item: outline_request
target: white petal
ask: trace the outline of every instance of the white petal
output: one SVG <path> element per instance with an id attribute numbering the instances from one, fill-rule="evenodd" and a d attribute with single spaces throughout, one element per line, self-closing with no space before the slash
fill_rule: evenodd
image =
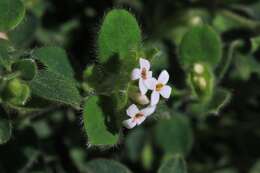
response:
<path id="1" fill-rule="evenodd" d="M 141 117 L 137 119 L 136 120 L 136 124 L 139 125 L 147 118 L 144 116 L 142 117 Z"/>
<path id="2" fill-rule="evenodd" d="M 152 71 L 148 71 L 147 78 L 148 79 L 152 78 Z"/>
<path id="3" fill-rule="evenodd" d="M 139 61 L 141 69 L 144 68 L 147 70 L 151 69 L 150 68 L 150 62 L 147 60 L 142 58 L 141 57 Z"/>
<path id="4" fill-rule="evenodd" d="M 127 119 L 129 120 L 125 120 L 124 119 L 123 124 L 126 128 L 130 129 L 136 126 L 136 122 L 134 121 L 132 120 L 134 119 Z"/>
<path id="5" fill-rule="evenodd" d="M 156 105 L 151 106 L 153 105 L 151 105 L 141 110 L 140 112 L 142 112 L 146 117 L 149 116 L 155 112 L 156 106 Z"/>
<path id="6" fill-rule="evenodd" d="M 148 89 L 145 85 L 143 80 L 141 78 L 139 81 L 139 88 L 142 95 L 145 95 L 148 90 Z"/>
<path id="7" fill-rule="evenodd" d="M 140 112 L 139 110 L 135 104 L 133 104 L 129 106 L 126 112 L 127 112 L 127 115 L 131 117 L 135 116 L 136 114 Z"/>
<path id="8" fill-rule="evenodd" d="M 151 105 L 156 105 L 159 101 L 160 94 L 158 92 L 154 91 L 153 91 L 151 95 Z"/>
<path id="9" fill-rule="evenodd" d="M 165 70 L 163 70 L 160 74 L 158 78 L 158 82 L 164 84 L 166 84 L 168 82 L 169 78 L 169 73 Z"/>
<path id="10" fill-rule="evenodd" d="M 144 81 L 144 82 L 147 88 L 151 90 L 154 90 L 156 86 L 157 82 L 158 81 L 154 78 L 151 78 Z"/>
<path id="11" fill-rule="evenodd" d="M 161 97 L 168 98 L 169 98 L 171 94 L 172 88 L 170 86 L 166 85 L 161 89 L 160 94 L 163 96 Z"/>
<path id="12" fill-rule="evenodd" d="M 132 71 L 131 78 L 132 80 L 136 80 L 140 78 L 141 76 L 140 69 L 136 68 Z"/>

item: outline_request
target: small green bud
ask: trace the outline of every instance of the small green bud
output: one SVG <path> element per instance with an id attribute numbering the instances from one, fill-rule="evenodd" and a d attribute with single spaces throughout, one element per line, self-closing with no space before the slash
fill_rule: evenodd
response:
<path id="1" fill-rule="evenodd" d="M 191 18 L 190 23 L 190 24 L 194 26 L 198 25 L 203 24 L 203 21 L 201 17 L 199 16 L 195 16 Z"/>
<path id="2" fill-rule="evenodd" d="M 22 84 L 20 80 L 18 79 L 12 79 L 14 80 L 10 80 L 7 84 L 7 91 L 9 96 L 14 97 L 21 95 L 22 89 Z"/>
<path id="3" fill-rule="evenodd" d="M 207 85 L 207 82 L 205 78 L 203 77 L 194 76 L 193 79 L 194 82 L 196 82 L 196 85 L 202 90 L 206 89 Z"/>
<path id="4" fill-rule="evenodd" d="M 193 91 L 195 95 L 199 98 L 204 101 L 209 99 L 212 95 L 212 91 L 214 87 L 214 76 L 210 69 L 207 65 L 199 63 L 195 63 L 188 77 L 188 82 L 192 88 Z"/>
<path id="5" fill-rule="evenodd" d="M 30 89 L 28 85 L 23 83 L 21 80 L 17 79 L 13 79 L 9 81 L 8 82 L 4 91 L 3 92 L 3 96 L 4 100 L 5 100 L 12 104 L 17 105 L 25 105 L 30 96 Z"/>
<path id="6" fill-rule="evenodd" d="M 194 72 L 198 74 L 202 74 L 204 71 L 204 66 L 203 65 L 199 63 L 195 63 L 193 67 Z"/>
<path id="7" fill-rule="evenodd" d="M 83 79 L 85 80 L 89 80 L 87 79 L 91 77 L 93 73 L 94 65 L 89 65 L 91 66 L 86 67 L 83 73 Z"/>

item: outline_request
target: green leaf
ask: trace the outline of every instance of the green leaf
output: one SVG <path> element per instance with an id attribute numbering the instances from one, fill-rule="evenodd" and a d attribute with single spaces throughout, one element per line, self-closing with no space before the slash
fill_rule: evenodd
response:
<path id="1" fill-rule="evenodd" d="M 9 52 L 13 50 L 13 48 L 10 43 L 10 42 L 6 40 L 0 39 L 0 65 L 9 70 L 10 70 L 11 66 L 10 68 L 11 64 L 11 59 L 9 53 Z"/>
<path id="2" fill-rule="evenodd" d="M 136 67 L 137 61 L 138 60 L 133 60 L 131 59 L 133 55 L 130 56 L 131 58 L 124 60 L 126 61 L 121 62 L 118 56 L 114 55 L 105 63 L 101 65 L 96 65 L 93 67 L 92 74 L 88 79 L 87 81 L 90 86 L 95 89 L 95 92 L 99 94 L 111 95 L 114 94 L 123 96 L 121 99 L 124 100 L 124 92 L 126 93 L 128 88 L 129 82 L 131 82 L 130 78 L 132 70 Z"/>
<path id="3" fill-rule="evenodd" d="M 221 40 L 219 36 L 211 27 L 206 25 L 201 25 L 203 26 L 196 26 L 194 27 L 185 34 L 180 45 L 180 62 L 184 69 L 188 69 L 195 63 L 204 63 L 209 65 L 213 68 L 217 66 L 221 58 L 222 54 L 222 49 Z"/>
<path id="4" fill-rule="evenodd" d="M 102 159 L 95 159 L 97 160 L 93 160 L 87 163 L 87 172 L 94 173 L 131 173 L 131 171 L 126 167 L 120 163 L 117 162 L 112 160 Z"/>
<path id="5" fill-rule="evenodd" d="M 141 32 L 135 17 L 125 10 L 120 10 L 114 9 L 116 10 L 112 10 L 106 15 L 100 30 L 98 38 L 98 51 L 99 59 L 101 63 L 107 62 L 108 59 L 115 54 L 118 54 L 121 60 L 127 58 L 128 58 L 130 51 L 139 47 L 141 43 Z"/>
<path id="6" fill-rule="evenodd" d="M 189 120 L 186 116 L 177 114 L 173 116 L 169 119 L 164 119 L 158 122 L 158 123 L 155 130 L 156 140 L 157 144 L 163 149 L 165 153 L 179 154 L 184 155 L 188 154 L 192 147 L 193 143 L 193 135 Z"/>
<path id="7" fill-rule="evenodd" d="M 67 78 L 62 75 L 49 71 L 39 71 L 35 77 L 30 83 L 30 86 L 32 90 L 32 93 L 47 100 L 55 101 L 58 102 L 70 105 L 76 108 L 80 108 L 81 97 L 78 90 L 77 89 L 75 82 Z"/>
<path id="8" fill-rule="evenodd" d="M 28 46 L 33 40 L 38 26 L 39 26 L 39 24 L 38 20 L 34 14 L 28 13 L 24 19 L 15 29 L 8 32 L 8 37 L 11 42 L 16 46 L 14 47 L 19 47 L 19 48 Z"/>
<path id="9" fill-rule="evenodd" d="M 20 77 L 24 80 L 28 80 L 28 81 L 32 80 L 35 76 L 37 72 L 37 67 L 35 61 L 32 59 L 22 59 L 12 65 L 12 70 L 15 71 L 22 73 Z"/>
<path id="10" fill-rule="evenodd" d="M 158 171 L 158 173 L 187 173 L 187 171 L 186 164 L 184 160 L 181 156 L 177 155 L 171 158 L 164 161 L 160 167 Z"/>
<path id="11" fill-rule="evenodd" d="M 119 137 L 118 132 L 114 132 L 108 128 L 110 127 L 106 126 L 112 121 L 117 121 L 114 119 L 108 119 L 109 116 L 107 112 L 103 109 L 101 101 L 101 98 L 97 96 L 92 96 L 85 102 L 84 107 L 83 116 L 84 122 L 84 126 L 86 133 L 88 137 L 88 142 L 90 146 L 93 145 L 110 145 L 115 145 L 118 141 Z M 112 108 L 110 107 L 110 109 L 114 109 Z"/>
<path id="12" fill-rule="evenodd" d="M 6 31 L 14 28 L 21 22 L 23 18 L 25 13 L 25 9 L 23 3 L 19 0 L 1 0 L 0 3 L 0 31 Z"/>
<path id="13" fill-rule="evenodd" d="M 57 47 L 43 47 L 33 51 L 32 55 L 32 59 L 33 58 L 38 60 L 46 66 L 48 71 L 57 73 L 60 75 L 62 75 L 67 78 L 73 79 L 74 73 L 72 68 L 65 51 L 61 48 Z"/>
<path id="14" fill-rule="evenodd" d="M 208 23 L 212 20 L 208 10 L 206 10 L 202 8 L 189 8 L 184 11 L 183 10 L 179 10 L 178 15 L 178 17 L 174 16 L 175 17 L 170 18 L 170 21 L 168 21 L 166 27 L 170 29 L 170 36 L 169 34 L 170 39 L 174 41 L 177 45 L 180 45 L 182 39 L 185 34 L 189 29 L 190 28 L 194 26 L 201 25 L 204 23 Z"/>
<path id="15" fill-rule="evenodd" d="M 4 118 L 0 117 L 0 145 L 6 143 L 11 138 L 12 130 L 11 124 L 10 121 Z"/>

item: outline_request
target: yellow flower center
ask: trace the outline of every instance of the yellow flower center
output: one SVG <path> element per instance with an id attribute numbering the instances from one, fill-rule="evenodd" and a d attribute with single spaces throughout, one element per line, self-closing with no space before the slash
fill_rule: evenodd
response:
<path id="1" fill-rule="evenodd" d="M 156 83 L 156 91 L 158 91 L 158 92 L 162 89 L 164 85 L 162 83 L 158 83 L 157 85 Z"/>

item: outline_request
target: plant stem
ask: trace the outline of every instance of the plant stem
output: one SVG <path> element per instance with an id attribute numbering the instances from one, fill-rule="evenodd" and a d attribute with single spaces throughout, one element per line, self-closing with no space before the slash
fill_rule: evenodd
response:
<path id="1" fill-rule="evenodd" d="M 243 44 L 244 43 L 240 40 L 237 40 L 233 41 L 230 45 L 230 46 L 228 50 L 226 62 L 225 61 L 224 65 L 221 70 L 218 78 L 218 82 L 222 80 L 228 69 L 231 64 L 233 57 L 235 49 L 242 46 Z"/>

